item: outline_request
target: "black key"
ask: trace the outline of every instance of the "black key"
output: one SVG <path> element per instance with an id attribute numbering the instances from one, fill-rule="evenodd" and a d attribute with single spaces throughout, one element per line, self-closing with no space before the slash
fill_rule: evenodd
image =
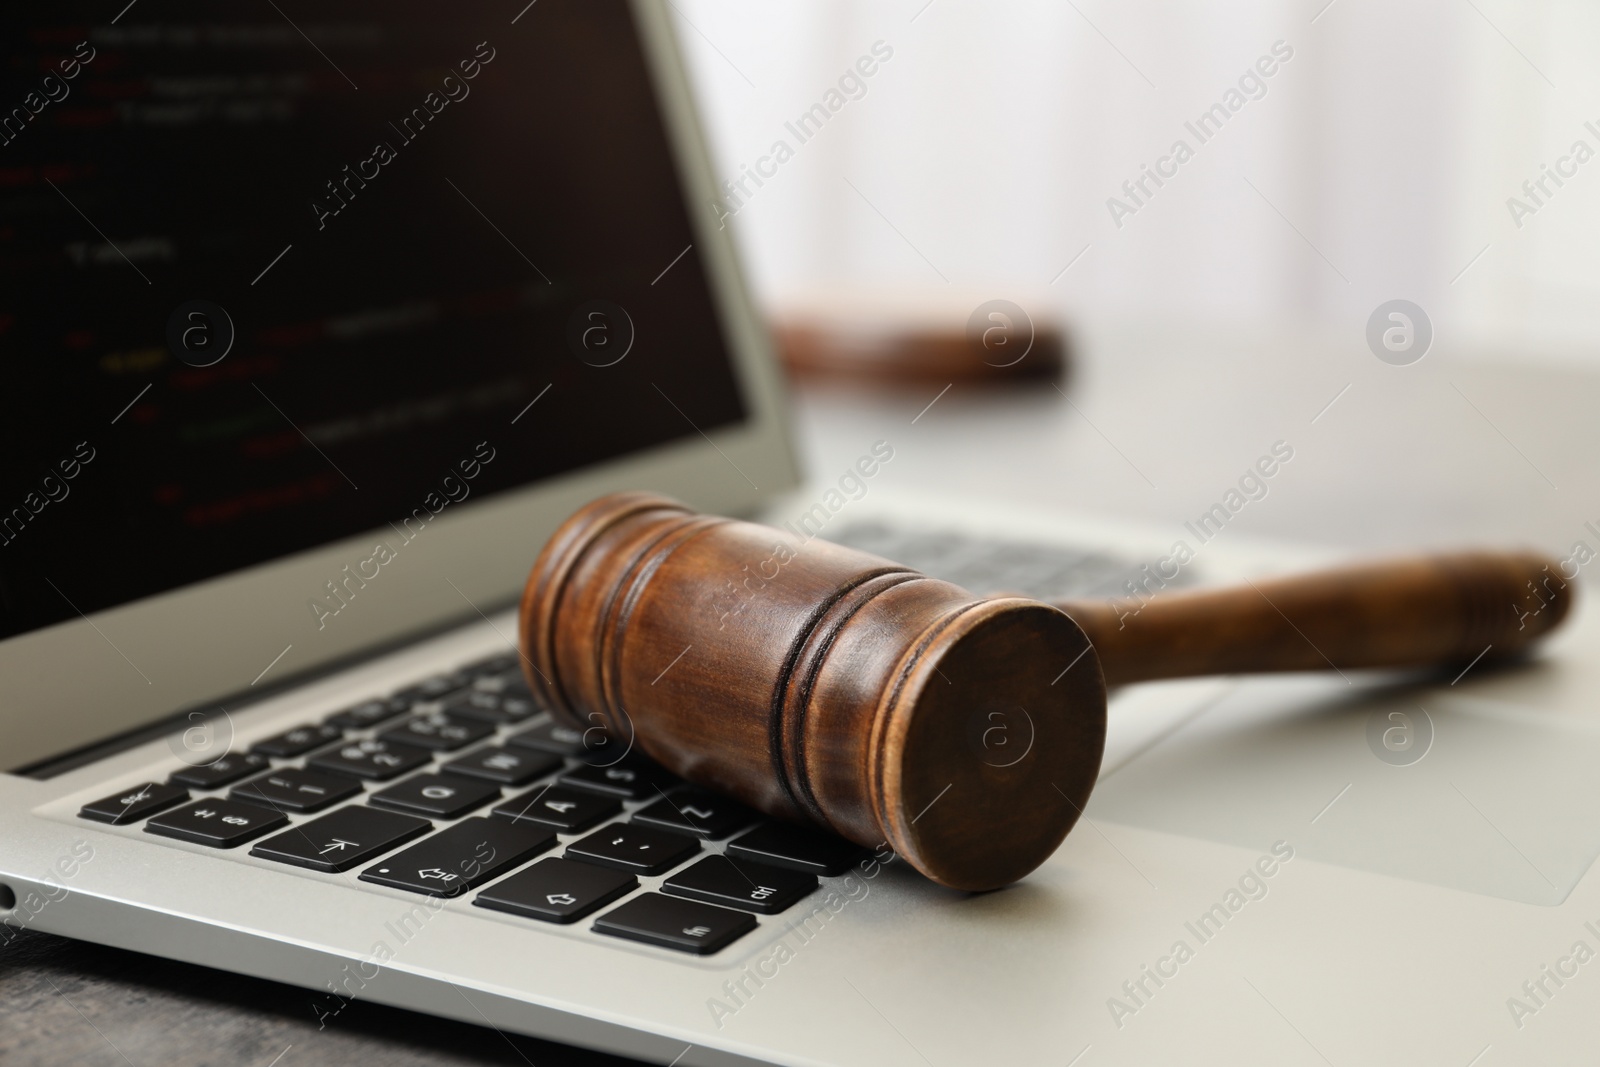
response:
<path id="1" fill-rule="evenodd" d="M 386 731 L 381 737 L 385 740 L 417 745 L 434 750 L 453 750 L 481 740 L 494 732 L 494 725 L 485 722 L 451 715 L 438 710 L 414 716 L 401 725 Z"/>
<path id="2" fill-rule="evenodd" d="M 486 675 L 471 684 L 480 689 L 493 689 L 498 693 L 505 693 L 511 696 L 533 696 L 533 689 L 528 688 L 528 676 L 515 666 L 511 669 L 497 675 Z"/>
<path id="3" fill-rule="evenodd" d="M 411 703 L 391 697 L 366 701 L 338 713 L 326 720 L 327 724 L 346 730 L 355 730 L 374 726 L 393 718 L 409 709 Z"/>
<path id="4" fill-rule="evenodd" d="M 552 720 L 548 720 L 509 738 L 508 743 L 514 746 L 532 748 L 565 756 L 578 754 L 584 750 L 584 731 L 556 723 Z"/>
<path id="5" fill-rule="evenodd" d="M 231 798 L 287 812 L 312 812 L 361 792 L 361 785 L 347 777 L 293 768 L 283 768 L 235 786 L 230 793 Z"/>
<path id="6" fill-rule="evenodd" d="M 617 823 L 605 827 L 568 846 L 566 855 L 607 866 L 647 875 L 660 874 L 700 852 L 700 844 L 694 838 L 631 824 Z"/>
<path id="7" fill-rule="evenodd" d="M 468 755 L 447 762 L 441 767 L 444 771 L 513 786 L 520 786 L 562 766 L 561 758 L 551 753 L 528 750 L 517 751 L 500 747 L 486 747 Z"/>
<path id="8" fill-rule="evenodd" d="M 296 728 L 258 742 L 252 746 L 251 752 L 282 758 L 295 757 L 343 736 L 342 729 L 328 725 L 309 725 Z"/>
<path id="9" fill-rule="evenodd" d="M 501 818 L 545 824 L 565 833 L 580 832 L 621 812 L 621 803 L 614 799 L 550 786 L 546 786 L 521 795 L 493 809 L 491 814 Z"/>
<path id="10" fill-rule="evenodd" d="M 554 923 L 569 923 L 581 918 L 637 888 L 639 884 L 633 875 L 561 858 L 547 858 L 480 893 L 473 901 L 476 905 Z"/>
<path id="11" fill-rule="evenodd" d="M 655 893 L 647 893 L 633 899 L 596 920 L 592 928 L 597 932 L 700 955 L 714 953 L 755 928 L 758 922 L 748 913 L 665 896 Z"/>
<path id="12" fill-rule="evenodd" d="M 188 799 L 190 794 L 184 789 L 176 786 L 154 783 L 145 783 L 124 790 L 86 805 L 80 809 L 79 816 L 96 821 L 117 824 L 129 824 Z"/>
<path id="13" fill-rule="evenodd" d="M 481 697 L 486 695 L 498 697 L 504 702 L 508 713 L 518 716 L 518 721 L 525 717 L 530 718 L 540 710 L 540 705 L 535 702 L 532 692 L 520 671 L 515 670 L 502 674 L 479 677 L 466 693 Z M 454 699 L 459 699 L 465 694 L 458 694 Z M 527 715 L 522 714 L 527 708 Z"/>
<path id="14" fill-rule="evenodd" d="M 868 851 L 851 842 L 828 833 L 794 825 L 773 822 L 760 826 L 729 843 L 726 850 L 730 856 L 755 860 L 817 875 L 839 875 L 848 869 Z"/>
<path id="15" fill-rule="evenodd" d="M 307 759 L 309 767 L 371 780 L 386 780 L 431 761 L 431 754 L 427 749 L 393 742 L 379 738 L 356 741 L 327 749 Z"/>
<path id="16" fill-rule="evenodd" d="M 499 689 L 480 688 L 476 682 L 473 687 L 458 692 L 445 699 L 443 706 L 447 712 L 475 717 L 491 718 L 495 715 L 501 694 Z"/>
<path id="17" fill-rule="evenodd" d="M 472 677 L 464 672 L 453 672 L 430 677 L 417 684 L 395 693 L 390 699 L 401 703 L 407 707 L 419 702 L 434 701 L 471 683 Z"/>
<path id="18" fill-rule="evenodd" d="M 523 676 L 522 669 L 512 661 L 500 670 L 479 670 L 478 677 L 472 680 L 472 688 L 481 689 L 487 693 L 504 693 L 514 688 L 520 696 L 533 696 L 533 692 L 528 687 L 528 680 Z"/>
<path id="19" fill-rule="evenodd" d="M 462 672 L 478 677 L 500 675 L 518 668 L 519 664 L 519 655 L 513 651 L 493 656 L 464 667 Z"/>
<path id="20" fill-rule="evenodd" d="M 145 832 L 218 848 L 232 848 L 248 840 L 286 824 L 288 818 L 279 812 L 229 799 L 201 799 L 151 819 L 145 826 Z"/>
<path id="21" fill-rule="evenodd" d="M 712 855 L 667 879 L 661 887 L 665 893 L 767 914 L 781 912 L 817 889 L 819 884 L 816 876 L 754 862 Z"/>
<path id="22" fill-rule="evenodd" d="M 555 845 L 557 839 L 548 829 L 525 823 L 516 824 L 474 816 L 455 824 L 362 872 L 359 877 L 366 881 L 435 896 L 455 896 L 492 879 Z"/>
<path id="23" fill-rule="evenodd" d="M 572 757 L 588 766 L 605 767 L 640 765 L 665 773 L 659 766 L 641 754 L 634 751 L 631 742 L 618 742 L 597 725 L 584 730 L 580 749 Z"/>
<path id="24" fill-rule="evenodd" d="M 609 765 L 583 766 L 569 770 L 559 778 L 561 784 L 633 800 L 657 796 L 681 786 L 681 781 L 656 765 L 630 759 Z"/>
<path id="25" fill-rule="evenodd" d="M 270 761 L 266 757 L 254 754 L 228 753 L 208 764 L 183 768 L 169 776 L 170 782 L 202 789 L 220 788 L 248 775 L 271 767 Z"/>
<path id="26" fill-rule="evenodd" d="M 346 871 L 431 829 L 431 824 L 424 819 L 353 805 L 335 811 L 260 842 L 252 848 L 251 855 L 326 873 Z"/>
<path id="27" fill-rule="evenodd" d="M 524 721 L 535 716 L 539 710 L 529 696 L 485 691 L 474 688 L 457 693 L 446 700 L 443 710 L 448 714 L 495 723 L 511 723 Z"/>
<path id="28" fill-rule="evenodd" d="M 460 816 L 502 795 L 498 787 L 486 783 L 431 774 L 418 775 L 374 793 L 368 801 L 376 806 L 448 819 Z"/>
<path id="29" fill-rule="evenodd" d="M 664 797 L 634 814 L 632 821 L 714 840 L 718 840 L 747 825 L 757 817 L 756 812 L 720 795 L 700 790 L 689 790 Z"/>

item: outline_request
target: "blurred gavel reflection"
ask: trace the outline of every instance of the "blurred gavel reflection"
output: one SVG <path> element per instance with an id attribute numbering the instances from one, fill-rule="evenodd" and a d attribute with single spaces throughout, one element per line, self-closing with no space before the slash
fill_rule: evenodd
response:
<path id="1" fill-rule="evenodd" d="M 1011 300 L 945 292 L 863 290 L 818 293 L 776 313 L 772 326 L 777 349 L 790 373 L 808 380 L 830 382 L 842 387 L 886 387 L 1001 386 L 1045 390 L 1065 378 L 1071 359 L 1068 332 L 1045 298 L 1026 299 L 1032 311 Z"/>
<path id="2" fill-rule="evenodd" d="M 788 535 L 761 525 L 694 513 L 683 504 L 649 493 L 618 493 L 583 506 L 557 530 L 534 564 L 521 604 L 520 639 L 529 685 L 557 718 L 575 727 L 602 726 L 678 774 L 780 817 L 818 824 L 865 846 L 886 842 L 935 882 L 970 891 L 1000 887 L 1026 875 L 1054 851 L 1080 815 L 1098 774 L 1105 734 L 1106 685 L 1202 674 L 1439 665 L 1516 655 L 1560 623 L 1573 593 L 1548 561 L 1533 554 L 1476 552 L 1394 560 L 1227 588 L 1162 594 L 1131 616 L 1099 601 L 1048 604 L 1012 596 L 982 598 L 875 556 L 818 540 L 797 547 Z M 988 741 L 997 727 L 1009 734 L 1003 759 Z"/>

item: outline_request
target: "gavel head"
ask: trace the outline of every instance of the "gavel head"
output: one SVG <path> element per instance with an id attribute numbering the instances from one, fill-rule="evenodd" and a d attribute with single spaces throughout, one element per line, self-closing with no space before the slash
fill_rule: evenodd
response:
<path id="1" fill-rule="evenodd" d="M 751 523 L 701 515 L 672 500 L 646 493 L 619 493 L 591 502 L 562 524 L 536 560 L 521 603 L 520 640 L 528 682 L 557 720 L 631 744 L 677 774 L 783 819 L 813 823 L 867 846 L 886 844 L 936 882 L 968 891 L 996 888 L 1025 876 L 1054 851 L 1080 815 L 1098 772 L 1105 736 L 1105 688 L 1097 659 L 1080 627 L 1054 607 L 1018 597 L 981 598 L 878 557 Z"/>

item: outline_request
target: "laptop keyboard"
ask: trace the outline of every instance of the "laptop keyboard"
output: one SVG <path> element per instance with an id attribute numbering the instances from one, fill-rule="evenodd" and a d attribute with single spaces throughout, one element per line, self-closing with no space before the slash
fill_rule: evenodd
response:
<path id="1" fill-rule="evenodd" d="M 719 951 L 805 899 L 865 856 L 866 850 L 826 833 L 775 822 L 723 796 L 692 788 L 637 752 L 620 753 L 614 741 L 586 749 L 584 735 L 537 712 L 512 654 L 498 655 L 280 733 L 200 767 L 182 767 L 164 783 L 147 782 L 83 806 L 79 817 L 219 850 L 250 845 L 250 856 L 320 875 L 346 877 L 410 893 L 446 898 L 469 897 L 472 904 L 535 923 L 572 924 L 593 916 L 592 931 L 700 956 Z M 645 878 L 663 878 L 658 889 L 644 888 Z"/>
<path id="2" fill-rule="evenodd" d="M 830 541 L 888 558 L 928 575 L 957 584 L 977 594 L 1018 593 L 1045 600 L 1074 597 L 1126 596 L 1132 593 L 1127 583 L 1144 581 L 1144 562 L 1089 549 L 972 535 L 947 529 L 929 531 L 877 521 L 861 521 L 827 535 Z M 1164 586 L 1183 586 L 1192 579 L 1187 569 L 1164 581 Z"/>
<path id="3" fill-rule="evenodd" d="M 842 875 L 867 851 L 830 834 L 773 821 L 727 798 L 690 787 L 657 764 L 610 741 L 587 749 L 584 732 L 559 724 L 537 709 L 513 654 L 505 652 L 267 738 L 205 766 L 180 768 L 164 783 L 148 782 L 83 806 L 80 817 L 220 850 L 252 843 L 251 856 L 330 877 L 358 870 L 359 881 L 444 899 L 467 896 L 477 906 L 538 923 L 572 924 L 594 915 L 591 931 L 701 956 L 717 952 L 820 890 L 821 879 Z M 1141 568 L 1131 560 L 1093 551 L 905 528 L 873 521 L 847 527 L 829 539 L 898 561 L 981 594 L 1010 591 L 1042 598 L 1125 594 Z M 657 889 L 644 888 L 645 878 L 662 878 Z"/>

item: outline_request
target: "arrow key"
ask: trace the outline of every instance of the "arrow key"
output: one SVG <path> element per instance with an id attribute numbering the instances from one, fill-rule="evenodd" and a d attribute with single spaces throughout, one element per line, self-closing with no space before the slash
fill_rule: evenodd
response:
<path id="1" fill-rule="evenodd" d="M 423 819 L 361 806 L 347 806 L 258 843 L 251 850 L 252 855 L 324 873 L 335 873 L 351 869 L 430 830 L 432 825 Z"/>
<path id="2" fill-rule="evenodd" d="M 632 875 L 562 858 L 547 858 L 480 893 L 474 900 L 475 905 L 557 924 L 574 922 L 637 888 L 639 883 Z"/>
<path id="3" fill-rule="evenodd" d="M 361 872 L 360 880 L 434 896 L 453 897 L 495 878 L 552 847 L 557 842 L 553 831 L 531 824 L 470 816 Z"/>

